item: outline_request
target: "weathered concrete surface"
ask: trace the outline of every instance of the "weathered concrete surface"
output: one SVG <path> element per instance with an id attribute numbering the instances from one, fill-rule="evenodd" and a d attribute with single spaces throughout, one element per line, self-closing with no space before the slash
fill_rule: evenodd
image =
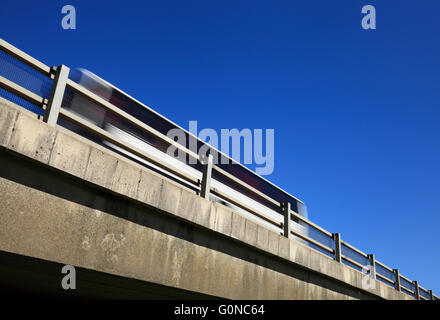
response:
<path id="1" fill-rule="evenodd" d="M 62 128 L 53 128 L 0 100 L 0 142 L 5 164 L 17 172 L 16 176 L 4 170 L 0 182 L 0 250 L 44 259 L 216 296 L 235 299 L 412 299 L 377 280 L 375 289 L 362 289 L 363 274 L 335 261 L 295 240 L 289 240 L 245 218 L 223 206 L 198 197 L 193 191 L 156 174 Z M 47 170 L 46 174 L 43 179 L 37 177 Z M 104 191 L 107 197 L 99 196 Z M 68 188 L 76 188 L 74 193 Z"/>

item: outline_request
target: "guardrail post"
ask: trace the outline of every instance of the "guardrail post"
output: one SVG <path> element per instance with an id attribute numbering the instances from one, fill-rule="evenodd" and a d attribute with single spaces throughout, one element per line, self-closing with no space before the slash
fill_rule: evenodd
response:
<path id="1" fill-rule="evenodd" d="M 433 291 L 431 290 L 429 290 L 430 298 L 430 300 L 434 300 L 434 298 Z"/>
<path id="2" fill-rule="evenodd" d="M 341 238 L 340 233 L 333 233 L 333 238 L 335 242 L 335 260 L 340 263 L 342 262 L 341 245 Z"/>
<path id="3" fill-rule="evenodd" d="M 400 276 L 399 271 L 398 269 L 394 269 L 393 271 L 395 276 L 395 289 L 400 292 L 401 291 L 400 284 Z"/>
<path id="4" fill-rule="evenodd" d="M 50 125 L 55 126 L 57 122 L 59 113 L 61 106 L 63 98 L 70 69 L 64 65 L 60 65 L 62 66 L 57 67 L 50 97 L 43 121 Z"/>
<path id="5" fill-rule="evenodd" d="M 284 217 L 283 229 L 283 233 L 284 237 L 289 238 L 291 238 L 291 206 L 290 202 L 284 202 L 286 203 L 282 203 L 282 209 Z"/>
<path id="6" fill-rule="evenodd" d="M 376 270 L 375 259 L 374 254 L 369 254 L 368 257 L 370 264 L 370 276 L 374 279 L 376 280 Z"/>
<path id="7" fill-rule="evenodd" d="M 418 281 L 413 281 L 413 282 L 415 288 L 414 292 L 416 299 L 416 300 L 420 300 L 420 295 Z"/>
<path id="8" fill-rule="evenodd" d="M 209 154 L 208 156 L 202 155 L 200 158 L 200 162 L 202 163 L 203 167 L 203 172 L 201 184 L 201 191 L 200 193 L 201 197 L 206 198 L 204 199 L 209 199 L 210 191 L 211 176 L 212 172 L 213 160 L 213 156 Z"/>

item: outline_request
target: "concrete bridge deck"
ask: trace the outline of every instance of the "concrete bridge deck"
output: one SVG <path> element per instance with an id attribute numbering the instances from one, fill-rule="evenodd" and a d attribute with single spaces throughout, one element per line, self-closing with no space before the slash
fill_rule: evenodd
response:
<path id="1" fill-rule="evenodd" d="M 365 275 L 297 241 L 273 232 L 224 206 L 204 199 L 188 189 L 60 127 L 49 126 L 30 113 L 2 99 L 0 103 L 0 259 L 0 273 L 8 276 L 8 281 L 2 283 L 5 287 L 20 283 L 20 287 L 30 288 L 24 278 L 49 288 L 49 294 L 66 294 L 61 287 L 61 266 L 67 264 L 78 267 L 78 295 L 104 297 L 107 287 L 115 296 L 149 298 L 155 297 L 253 299 L 413 299 L 376 279 L 376 289 L 362 288 L 362 281 Z"/>

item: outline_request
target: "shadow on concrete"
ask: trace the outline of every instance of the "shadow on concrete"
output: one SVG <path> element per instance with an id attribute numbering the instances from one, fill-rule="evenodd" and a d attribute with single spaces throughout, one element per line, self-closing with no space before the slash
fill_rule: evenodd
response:
<path id="1" fill-rule="evenodd" d="M 61 281 L 64 276 L 61 272 L 63 264 L 0 251 L 0 293 L 9 298 L 42 298 L 76 300 L 89 299 L 130 299 L 135 300 L 139 299 L 182 300 L 204 300 L 219 299 L 211 296 L 189 291 L 124 277 L 78 267 L 75 267 L 76 275 L 76 289 L 66 290 L 61 287 Z"/>

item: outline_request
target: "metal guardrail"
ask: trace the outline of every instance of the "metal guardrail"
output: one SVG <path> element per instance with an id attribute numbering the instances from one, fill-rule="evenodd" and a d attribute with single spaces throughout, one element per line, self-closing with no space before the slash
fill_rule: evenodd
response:
<path id="1" fill-rule="evenodd" d="M 316 249 L 330 256 L 335 260 L 363 272 L 367 269 L 370 276 L 402 292 L 412 296 L 419 300 L 440 300 L 433 292 L 420 286 L 417 281 L 412 281 L 400 274 L 398 269 L 392 269 L 376 260 L 373 254 L 366 254 L 342 240 L 339 233 L 331 233 L 315 224 L 293 210 L 290 202 L 280 202 L 272 198 L 217 166 L 212 163 L 212 155 L 202 159 L 194 152 L 179 144 L 160 132 L 110 103 L 84 87 L 68 78 L 70 69 L 63 65 L 56 67 L 49 67 L 16 48 L 0 38 L 0 50 L 19 60 L 53 81 L 50 98 L 46 99 L 39 95 L 0 75 L 0 88 L 45 110 L 43 121 L 56 127 L 59 117 L 78 126 L 140 158 L 144 159 L 182 179 L 193 186 L 203 198 L 209 199 L 211 195 L 219 197 L 251 213 L 259 222 L 263 221 L 270 224 L 274 230 L 279 230 L 286 238 L 297 237 Z M 86 120 L 69 110 L 62 108 L 62 102 L 67 88 L 75 92 L 140 129 L 173 146 L 182 151 L 189 157 L 196 159 L 203 169 L 196 176 L 189 171 L 164 164 L 161 158 L 154 154 L 133 145 L 128 144 L 122 139 Z M 262 210 L 262 205 L 251 199 L 227 191 L 212 179 L 213 170 L 221 175 L 279 209 L 280 218 L 274 218 L 274 215 L 269 214 L 270 210 Z M 293 221 L 300 222 L 327 240 L 327 245 L 310 235 L 293 228 Z"/>

